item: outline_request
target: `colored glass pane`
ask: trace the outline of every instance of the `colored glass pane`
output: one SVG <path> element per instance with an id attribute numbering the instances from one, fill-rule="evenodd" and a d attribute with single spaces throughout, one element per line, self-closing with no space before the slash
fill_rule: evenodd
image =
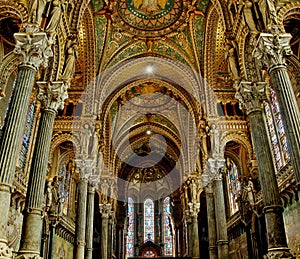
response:
<path id="1" fill-rule="evenodd" d="M 172 252 L 173 250 L 173 242 L 172 235 L 171 220 L 170 216 L 171 212 L 170 203 L 170 198 L 168 197 L 164 199 L 164 249 L 165 255 L 170 256 L 174 255 L 173 254 Z"/>
<path id="2" fill-rule="evenodd" d="M 128 198 L 128 210 L 127 214 L 128 226 L 127 232 L 126 247 L 126 257 L 129 257 L 135 255 L 133 254 L 134 240 L 134 203 L 132 198 Z"/>
<path id="3" fill-rule="evenodd" d="M 68 164 L 63 164 L 61 168 L 61 172 L 60 177 L 61 175 L 62 179 L 59 186 L 59 192 L 61 196 L 62 208 L 62 210 L 63 214 L 67 215 L 68 214 L 69 202 L 70 189 L 71 173 L 70 169 L 68 166 Z"/>
<path id="4" fill-rule="evenodd" d="M 145 241 L 150 240 L 154 241 L 154 204 L 152 200 L 151 199 L 147 199 L 144 203 L 144 239 Z"/>
<path id="5" fill-rule="evenodd" d="M 241 190 L 241 186 L 239 178 L 238 169 L 236 165 L 232 159 L 228 158 L 227 159 L 226 165 L 227 171 L 227 176 L 228 194 L 229 198 L 230 210 L 231 215 L 232 215 L 238 211 L 238 207 L 237 198 Z"/>

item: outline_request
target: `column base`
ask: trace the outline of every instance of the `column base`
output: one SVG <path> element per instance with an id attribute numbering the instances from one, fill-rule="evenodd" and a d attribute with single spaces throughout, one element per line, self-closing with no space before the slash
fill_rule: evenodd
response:
<path id="1" fill-rule="evenodd" d="M 7 244 L 1 243 L 0 244 L 0 258 L 3 259 L 11 259 L 13 257 L 12 253 L 12 249 L 7 246 Z"/>
<path id="2" fill-rule="evenodd" d="M 276 248 L 270 249 L 268 251 L 267 258 L 270 259 L 276 259 L 281 258 L 290 259 L 294 258 L 292 254 L 291 254 L 289 249 L 284 247 L 280 248 Z"/>

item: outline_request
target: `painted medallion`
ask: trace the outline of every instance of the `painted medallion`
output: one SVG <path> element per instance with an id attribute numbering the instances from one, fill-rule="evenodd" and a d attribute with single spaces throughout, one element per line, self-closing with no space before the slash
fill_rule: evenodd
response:
<path id="1" fill-rule="evenodd" d="M 140 36 L 153 37 L 167 33 L 165 30 L 169 30 L 176 26 L 176 28 L 184 22 L 183 15 L 185 12 L 186 1 L 182 0 L 118 0 L 118 17 L 114 17 L 116 22 L 119 25 L 132 28 L 128 30 Z"/>

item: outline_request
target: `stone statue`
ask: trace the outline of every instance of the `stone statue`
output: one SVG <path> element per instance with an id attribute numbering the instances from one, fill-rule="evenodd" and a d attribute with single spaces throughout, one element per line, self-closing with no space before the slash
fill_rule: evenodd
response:
<path id="1" fill-rule="evenodd" d="M 43 17 L 43 13 L 44 13 L 47 1 L 48 0 L 34 0 L 32 6 L 30 13 L 30 17 L 29 21 L 33 23 L 39 25 L 37 26 L 41 26 L 41 22 Z"/>
<path id="2" fill-rule="evenodd" d="M 81 154 L 88 154 L 89 148 L 90 138 L 92 135 L 92 131 L 91 133 L 90 126 L 88 124 L 84 124 L 83 128 L 80 135 L 81 139 Z"/>
<path id="3" fill-rule="evenodd" d="M 245 188 L 247 191 L 247 198 L 250 205 L 252 209 L 254 209 L 255 203 L 254 188 L 254 186 L 251 178 L 249 178 L 247 186 L 245 186 Z"/>
<path id="4" fill-rule="evenodd" d="M 220 134 L 215 124 L 212 124 L 211 127 L 210 131 L 211 141 L 211 145 L 212 157 L 215 158 L 219 156 L 220 152 Z"/>
<path id="5" fill-rule="evenodd" d="M 191 179 L 190 188 L 191 196 L 191 200 L 193 203 L 197 203 L 199 202 L 197 198 L 197 185 L 194 179 L 192 181 Z"/>
<path id="6" fill-rule="evenodd" d="M 255 21 L 254 22 L 253 11 L 253 5 L 251 1 L 249 0 L 248 0 L 244 3 L 243 12 L 243 13 L 246 24 L 248 27 L 251 33 L 256 33 L 258 32 Z"/>
<path id="7" fill-rule="evenodd" d="M 58 25 L 60 21 L 63 10 L 64 4 L 65 3 L 61 0 L 53 0 L 52 3 L 50 14 L 46 22 L 46 24 L 45 31 L 50 33 L 51 34 L 55 32 Z"/>
<path id="8" fill-rule="evenodd" d="M 75 70 L 75 62 L 78 55 L 77 50 L 78 46 L 77 45 L 74 41 L 69 41 L 67 49 L 67 57 L 62 77 L 63 80 L 71 80 L 72 76 L 73 77 Z"/>
<path id="9" fill-rule="evenodd" d="M 61 177 L 55 176 L 53 179 L 53 181 L 51 187 L 51 204 L 49 210 L 49 214 L 52 215 L 58 216 L 61 214 L 62 204 L 61 196 L 59 192 L 59 186 L 61 179 Z"/>
<path id="10" fill-rule="evenodd" d="M 108 193 L 109 185 L 106 179 L 104 179 L 102 184 L 101 185 L 102 200 L 102 204 L 107 204 L 108 200 Z"/>
<path id="11" fill-rule="evenodd" d="M 240 79 L 240 75 L 238 65 L 238 60 L 237 56 L 236 49 L 234 42 L 227 41 L 226 45 L 227 55 L 226 53 L 226 58 L 228 62 L 228 66 L 231 76 L 231 78 L 235 81 L 239 80 Z"/>

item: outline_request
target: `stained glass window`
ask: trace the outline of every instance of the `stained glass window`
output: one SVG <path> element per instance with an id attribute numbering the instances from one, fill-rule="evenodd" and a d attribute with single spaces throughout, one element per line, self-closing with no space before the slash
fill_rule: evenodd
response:
<path id="1" fill-rule="evenodd" d="M 133 254 L 134 242 L 134 203 L 132 198 L 128 198 L 128 210 L 127 214 L 128 224 L 127 234 L 126 247 L 126 257 L 129 257 L 135 255 Z"/>
<path id="2" fill-rule="evenodd" d="M 241 190 L 241 184 L 239 178 L 238 169 L 236 165 L 232 159 L 231 158 L 227 158 L 226 160 L 227 178 L 228 193 L 229 199 L 230 211 L 230 215 L 232 215 L 238 211 L 238 207 L 237 198 Z"/>
<path id="3" fill-rule="evenodd" d="M 145 241 L 150 240 L 154 241 L 154 204 L 152 200 L 151 199 L 147 199 L 144 203 L 144 239 Z"/>
<path id="4" fill-rule="evenodd" d="M 26 160 L 29 144 L 31 134 L 33 125 L 34 117 L 35 106 L 35 102 L 34 102 L 30 105 L 27 117 L 26 125 L 23 137 L 21 149 L 19 159 L 19 168 L 22 170 L 24 170 L 26 162 Z"/>
<path id="5" fill-rule="evenodd" d="M 277 100 L 276 91 L 272 90 L 270 98 L 272 103 L 265 102 L 265 111 L 267 124 L 270 136 L 271 145 L 272 147 L 273 155 L 277 170 L 279 170 L 286 165 L 290 158 L 289 150 L 285 132 L 280 111 L 279 105 Z"/>
<path id="6" fill-rule="evenodd" d="M 68 215 L 69 201 L 70 189 L 71 175 L 71 171 L 70 164 L 68 163 L 64 164 L 63 164 L 61 168 L 61 172 L 60 177 L 61 175 L 62 179 L 59 186 L 59 192 L 61 196 L 62 207 L 62 211 L 64 215 Z"/>
<path id="7" fill-rule="evenodd" d="M 173 247 L 172 231 L 170 217 L 171 213 L 170 208 L 170 198 L 168 197 L 164 199 L 164 245 L 165 255 L 170 256 L 171 256 L 174 254 L 172 253 Z"/>

